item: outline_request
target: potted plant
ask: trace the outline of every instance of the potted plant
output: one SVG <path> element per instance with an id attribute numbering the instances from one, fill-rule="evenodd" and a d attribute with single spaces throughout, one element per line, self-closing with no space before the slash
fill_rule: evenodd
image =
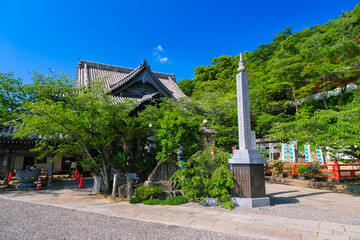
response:
<path id="1" fill-rule="evenodd" d="M 308 168 L 307 165 L 301 164 L 299 164 L 296 169 L 295 172 L 299 175 L 301 180 L 305 180 L 305 176 L 307 173 Z"/>
<path id="2" fill-rule="evenodd" d="M 274 170 L 274 172 L 273 172 L 275 176 L 279 177 L 283 177 L 284 163 L 282 160 L 275 160 L 272 164 L 272 166 Z"/>
<path id="3" fill-rule="evenodd" d="M 268 160 L 266 164 L 264 164 L 264 175 L 267 176 L 267 175 L 271 170 L 271 164 Z"/>
<path id="4" fill-rule="evenodd" d="M 317 162 L 311 162 L 307 165 L 308 169 L 308 174 L 311 178 L 316 179 L 316 177 L 317 177 L 321 175 L 321 167 L 319 163 Z"/>
<path id="5" fill-rule="evenodd" d="M 288 164 L 287 166 L 286 164 L 286 168 L 288 175 L 287 174 L 288 178 L 293 178 L 293 165 L 292 164 Z"/>
<path id="6" fill-rule="evenodd" d="M 321 167 L 319 163 L 317 162 L 310 162 L 310 163 L 306 165 L 300 164 L 297 167 L 295 171 L 297 173 L 300 175 L 300 179 L 304 180 L 306 175 L 314 179 L 320 175 L 321 175 Z"/>

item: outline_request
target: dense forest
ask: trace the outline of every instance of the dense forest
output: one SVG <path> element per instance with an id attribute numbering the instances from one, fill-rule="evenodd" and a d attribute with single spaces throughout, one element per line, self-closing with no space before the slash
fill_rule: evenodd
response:
<path id="1" fill-rule="evenodd" d="M 360 74 L 360 3 L 350 12 L 346 12 L 322 25 L 318 25 L 293 33 L 290 26 L 276 35 L 271 43 L 260 45 L 254 52 L 244 52 L 244 60 L 249 79 L 252 127 L 256 132 L 258 137 L 268 137 L 281 139 L 285 141 L 292 140 L 297 140 L 301 143 L 309 143 L 319 147 L 331 146 L 334 150 L 350 146 L 346 150 L 359 158 L 360 134 L 360 98 L 359 94 Z M 236 78 L 239 56 L 221 56 L 213 59 L 210 66 L 198 66 L 194 71 L 194 79 L 182 79 L 178 84 L 184 93 L 199 104 L 210 121 L 213 128 L 220 132 L 218 139 L 218 145 L 229 150 L 231 145 L 236 145 L 237 141 L 236 91 Z"/>

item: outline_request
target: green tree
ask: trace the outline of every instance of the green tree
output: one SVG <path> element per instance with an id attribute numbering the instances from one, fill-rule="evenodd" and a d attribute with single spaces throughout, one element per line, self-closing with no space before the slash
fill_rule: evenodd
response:
<path id="1" fill-rule="evenodd" d="M 356 158 L 360 158 L 360 139 L 359 135 L 360 129 L 360 95 L 359 91 L 356 91 L 352 102 L 344 106 L 339 106 L 335 108 L 327 110 L 317 110 L 311 118 L 299 119 L 291 122 L 279 124 L 272 129 L 271 137 L 283 139 L 296 139 L 301 143 L 309 143 L 321 148 L 324 149 L 327 147 L 331 147 L 334 153 L 341 153 L 341 152 L 352 155 Z"/>
<path id="2" fill-rule="evenodd" d="M 126 101 L 119 104 L 115 104 L 108 92 L 101 87 L 101 83 L 92 83 L 90 88 L 79 88 L 74 86 L 74 82 L 65 75 L 55 76 L 42 76 L 38 74 L 34 85 L 36 102 L 26 104 L 27 110 L 32 114 L 23 114 L 22 117 L 23 124 L 18 123 L 19 129 L 15 137 L 30 137 L 34 135 L 40 135 L 43 139 L 38 141 L 34 150 L 42 152 L 43 156 L 49 154 L 55 154 L 55 157 L 64 154 L 74 154 L 87 156 L 83 163 L 89 164 L 95 173 L 101 175 L 105 193 L 109 193 L 111 189 L 110 182 L 110 170 L 112 166 L 116 168 L 120 165 L 115 156 L 121 151 L 123 151 L 121 143 L 125 144 L 124 148 L 128 152 L 132 152 L 134 148 L 127 137 L 131 136 L 129 126 L 133 127 L 133 131 L 140 134 L 127 120 L 131 111 L 135 108 L 136 104 L 130 101 Z"/>
<path id="3" fill-rule="evenodd" d="M 28 85 L 22 86 L 22 80 L 18 78 L 14 78 L 14 73 L 10 72 L 11 73 L 0 73 L 0 123 L 12 120 L 18 117 L 24 110 L 24 101 L 30 100 L 31 94 L 31 89 Z"/>
<path id="4" fill-rule="evenodd" d="M 178 109 L 174 109 L 173 111 L 167 111 L 162 119 L 159 119 L 159 128 L 156 132 L 155 137 L 158 144 L 160 148 L 156 158 L 163 161 L 170 160 L 176 160 L 177 156 L 177 152 L 181 145 L 183 148 L 183 159 L 187 159 L 194 153 L 199 149 L 199 138 L 197 132 L 199 129 L 199 118 L 195 116 L 195 117 L 190 118 L 184 115 L 182 111 Z"/>
<path id="5" fill-rule="evenodd" d="M 177 152 L 182 145 L 183 149 L 183 160 L 187 160 L 194 153 L 199 150 L 199 144 L 200 140 L 197 133 L 203 120 L 202 111 L 197 102 L 186 99 L 182 99 L 178 101 L 171 99 L 163 99 L 159 105 L 155 106 L 149 106 L 138 115 L 143 121 L 152 124 L 152 128 L 155 136 L 156 148 L 157 154 L 156 159 L 161 161 L 172 160 L 177 160 Z"/>
<path id="6" fill-rule="evenodd" d="M 178 84 L 179 87 L 184 94 L 189 97 L 192 95 L 196 82 L 194 80 L 190 79 L 183 79 L 179 81 Z"/>
<path id="7" fill-rule="evenodd" d="M 173 180 L 178 181 L 180 187 L 184 190 L 187 197 L 194 199 L 195 201 L 199 201 L 209 197 L 217 198 L 218 204 L 224 203 L 224 208 L 232 209 L 233 204 L 230 198 L 230 192 L 234 185 L 234 180 L 231 171 L 228 167 L 228 161 L 230 154 L 215 148 L 210 148 L 208 149 L 202 150 L 193 155 L 189 160 L 184 163 L 184 168 L 174 173 Z M 211 155 L 211 151 L 215 151 L 215 155 Z"/>

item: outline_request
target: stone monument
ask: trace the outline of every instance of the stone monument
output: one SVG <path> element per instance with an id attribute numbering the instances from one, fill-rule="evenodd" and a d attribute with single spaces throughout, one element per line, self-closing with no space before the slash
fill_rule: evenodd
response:
<path id="1" fill-rule="evenodd" d="M 270 201 L 269 197 L 266 197 L 265 189 L 264 166 L 266 160 L 262 154 L 257 150 L 255 148 L 254 139 L 254 135 L 251 131 L 249 94 L 248 79 L 248 75 L 245 71 L 245 68 L 243 64 L 242 54 L 240 54 L 240 60 L 236 82 L 237 86 L 238 125 L 239 137 L 239 150 L 233 150 L 233 155 L 229 160 L 229 164 L 234 176 L 235 183 L 235 187 L 233 190 L 233 201 L 236 206 L 241 206 L 250 208 L 255 207 L 270 206 Z"/>
<path id="2" fill-rule="evenodd" d="M 30 169 L 30 166 L 26 166 L 26 169 L 24 170 L 16 170 L 16 177 L 20 183 L 16 188 L 19 189 L 28 188 L 32 188 L 36 186 L 36 185 L 34 182 L 38 180 L 38 178 L 41 173 L 41 169 L 36 168 L 34 169 Z"/>

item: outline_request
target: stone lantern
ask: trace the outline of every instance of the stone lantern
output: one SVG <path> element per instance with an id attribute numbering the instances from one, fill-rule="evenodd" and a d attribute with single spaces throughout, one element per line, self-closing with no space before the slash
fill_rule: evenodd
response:
<path id="1" fill-rule="evenodd" d="M 201 140 L 201 144 L 205 147 L 209 145 L 209 144 L 213 144 L 213 138 L 215 134 L 218 134 L 218 132 L 210 128 L 207 120 L 205 119 L 203 122 L 202 129 L 198 131 L 198 134 Z"/>

